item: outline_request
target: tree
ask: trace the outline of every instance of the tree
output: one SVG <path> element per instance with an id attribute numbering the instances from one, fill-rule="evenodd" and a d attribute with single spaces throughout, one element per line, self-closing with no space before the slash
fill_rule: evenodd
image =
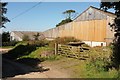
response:
<path id="1" fill-rule="evenodd" d="M 75 13 L 75 10 L 65 10 L 67 11 L 63 12 L 63 14 L 67 14 L 67 19 L 71 19 L 72 21 L 72 16 L 74 15 L 71 15 Z"/>
<path id="2" fill-rule="evenodd" d="M 77 11 L 73 10 L 65 10 L 67 11 L 63 12 L 63 14 L 67 14 L 67 18 L 63 20 L 59 23 L 55 26 L 57 27 L 64 24 L 74 21 L 72 19 L 73 15 L 71 15 Z"/>
<path id="3" fill-rule="evenodd" d="M 68 18 L 68 19 L 63 20 L 59 23 L 55 26 L 57 27 L 64 24 L 71 22 L 72 22 L 72 20 Z"/>
<path id="4" fill-rule="evenodd" d="M 111 2 L 101 2 L 100 7 L 102 9 L 105 11 L 107 11 L 109 9 L 114 9 L 115 11 L 115 15 L 117 16 L 114 20 L 114 24 L 108 24 L 114 29 L 115 33 L 114 36 L 115 38 L 113 42 L 114 42 L 113 54 L 112 55 L 111 60 L 113 64 L 114 68 L 115 67 L 118 71 L 120 67 L 120 1 L 118 2 L 113 1 Z"/>
<path id="5" fill-rule="evenodd" d="M 2 42 L 10 42 L 10 33 L 8 32 L 3 32 L 2 35 Z"/>
<path id="6" fill-rule="evenodd" d="M 39 40 L 39 38 L 40 34 L 38 33 L 35 35 L 33 35 L 35 40 Z"/>
<path id="7" fill-rule="evenodd" d="M 0 17 L 1 21 L 0 19 L 0 28 L 4 27 L 5 28 L 4 24 L 7 22 L 10 22 L 10 20 L 6 17 L 3 15 L 7 13 L 7 10 L 6 5 L 9 3 L 6 3 L 0 2 L 0 15 L 1 13 Z"/>

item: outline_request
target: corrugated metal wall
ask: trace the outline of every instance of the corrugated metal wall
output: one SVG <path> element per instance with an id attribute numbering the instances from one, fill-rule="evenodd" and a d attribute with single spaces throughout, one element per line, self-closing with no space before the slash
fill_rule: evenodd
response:
<path id="1" fill-rule="evenodd" d="M 81 15 L 74 20 L 76 22 L 77 21 L 81 21 L 92 20 L 96 20 L 107 19 L 107 15 L 103 14 L 102 12 L 95 9 L 91 7 L 89 8 L 81 14 L 79 14 Z"/>
<path id="2" fill-rule="evenodd" d="M 106 38 L 112 38 L 114 34 L 112 33 L 115 33 L 110 31 L 110 26 L 109 28 L 108 22 L 111 22 L 112 18 L 106 14 L 105 14 L 99 10 L 94 9 L 94 8 L 91 7 L 89 8 L 85 11 L 78 17 L 72 22 L 68 23 L 64 25 L 59 26 L 52 29 L 48 30 L 44 32 L 43 32 L 46 38 L 47 37 L 53 38 L 62 37 L 76 37 L 74 38 L 79 39 L 85 41 L 92 41 L 101 42 L 105 42 L 107 41 Z"/>
<path id="3" fill-rule="evenodd" d="M 106 37 L 106 20 L 91 20 L 89 21 L 72 22 L 65 25 L 60 26 L 49 30 L 43 33 L 47 34 L 46 35 L 46 37 L 50 37 L 54 38 L 59 37 L 76 37 L 74 38 L 86 41 L 106 41 L 104 40 Z"/>

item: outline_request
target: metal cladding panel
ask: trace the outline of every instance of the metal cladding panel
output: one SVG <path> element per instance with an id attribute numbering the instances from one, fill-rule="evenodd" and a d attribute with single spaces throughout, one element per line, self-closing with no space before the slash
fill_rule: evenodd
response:
<path id="1" fill-rule="evenodd" d="M 92 8 L 90 8 L 84 12 L 78 17 L 73 21 L 82 21 L 95 20 L 107 19 L 107 15 L 102 13 L 101 11 L 98 11 Z"/>
<path id="2" fill-rule="evenodd" d="M 67 23 L 67 24 L 59 26 L 59 37 L 70 37 L 71 35 L 70 36 L 71 30 L 72 23 L 71 25 L 71 23 Z"/>
<path id="3" fill-rule="evenodd" d="M 55 38 L 56 38 L 56 28 L 53 28 L 52 31 L 52 37 Z"/>
<path id="4" fill-rule="evenodd" d="M 59 37 L 59 28 L 57 26 L 55 29 L 55 35 L 56 33 L 55 38 Z"/>
<path id="5" fill-rule="evenodd" d="M 53 33 L 53 29 L 50 29 L 49 33 L 50 37 L 54 38 Z"/>
<path id="6" fill-rule="evenodd" d="M 86 21 L 74 22 L 74 33 L 75 31 L 74 36 L 75 38 L 86 41 L 104 41 L 104 39 L 106 36 L 106 20 L 92 20 L 90 21 Z"/>
<path id="7" fill-rule="evenodd" d="M 49 29 L 47 32 L 46 36 L 51 38 L 52 36 L 52 29 Z"/>
<path id="8" fill-rule="evenodd" d="M 94 20 L 84 21 L 74 22 L 64 25 L 51 29 L 47 31 L 47 37 L 57 38 L 58 37 L 76 37 L 74 38 L 86 41 L 100 41 L 104 42 L 106 37 L 106 30 L 107 22 L 104 18 L 104 20 Z"/>
<path id="9" fill-rule="evenodd" d="M 104 14 L 99 11 L 94 10 L 94 16 L 96 20 L 98 20 L 101 19 L 99 20 L 103 19 L 107 19 L 107 15 Z"/>

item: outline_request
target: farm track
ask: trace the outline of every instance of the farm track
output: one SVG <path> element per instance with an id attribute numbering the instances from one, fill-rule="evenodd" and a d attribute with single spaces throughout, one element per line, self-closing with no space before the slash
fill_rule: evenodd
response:
<path id="1" fill-rule="evenodd" d="M 10 48 L 6 49 L 2 48 L 0 48 L 0 54 L 3 54 L 9 51 L 10 50 L 12 49 Z"/>
<path id="2" fill-rule="evenodd" d="M 49 68 L 49 70 L 47 71 L 42 71 L 44 72 L 38 71 L 37 71 L 30 66 L 16 62 L 12 61 L 8 59 L 2 58 L 2 64 L 3 62 L 2 67 L 3 71 L 2 69 L 3 73 L 2 71 L 3 78 L 11 79 L 16 78 L 69 78 L 69 76 L 65 73 L 62 71 L 61 73 L 61 70 L 59 70 L 56 68 L 52 66 L 45 64 L 40 64 L 37 66 L 42 66 L 44 69 Z M 9 50 L 7 49 L 1 49 L 4 53 L 4 50 Z"/>
<path id="3" fill-rule="evenodd" d="M 42 71 L 44 72 L 37 71 L 35 72 L 33 68 L 29 66 L 26 66 L 26 65 L 14 62 L 11 61 L 6 59 L 3 59 L 3 62 L 5 62 L 4 66 L 3 66 L 6 70 L 3 69 L 4 73 L 4 75 L 9 75 L 13 77 L 7 77 L 10 78 L 68 78 L 68 75 L 63 72 L 62 72 L 59 70 L 58 70 L 52 66 L 49 66 L 45 65 L 45 67 L 44 66 L 44 64 L 42 65 L 44 68 L 50 68 L 49 69 L 48 71 Z M 40 63 L 39 66 L 41 66 L 41 65 Z"/>

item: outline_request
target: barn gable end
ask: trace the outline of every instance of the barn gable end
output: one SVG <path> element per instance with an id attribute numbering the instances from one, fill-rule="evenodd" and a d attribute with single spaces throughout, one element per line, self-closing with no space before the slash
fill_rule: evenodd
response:
<path id="1" fill-rule="evenodd" d="M 96 20 L 107 19 L 107 16 L 114 17 L 116 16 L 114 14 L 109 12 L 105 12 L 97 8 L 91 6 L 87 9 L 76 18 L 74 20 L 75 22 L 80 21 L 85 21 L 92 20 Z"/>

